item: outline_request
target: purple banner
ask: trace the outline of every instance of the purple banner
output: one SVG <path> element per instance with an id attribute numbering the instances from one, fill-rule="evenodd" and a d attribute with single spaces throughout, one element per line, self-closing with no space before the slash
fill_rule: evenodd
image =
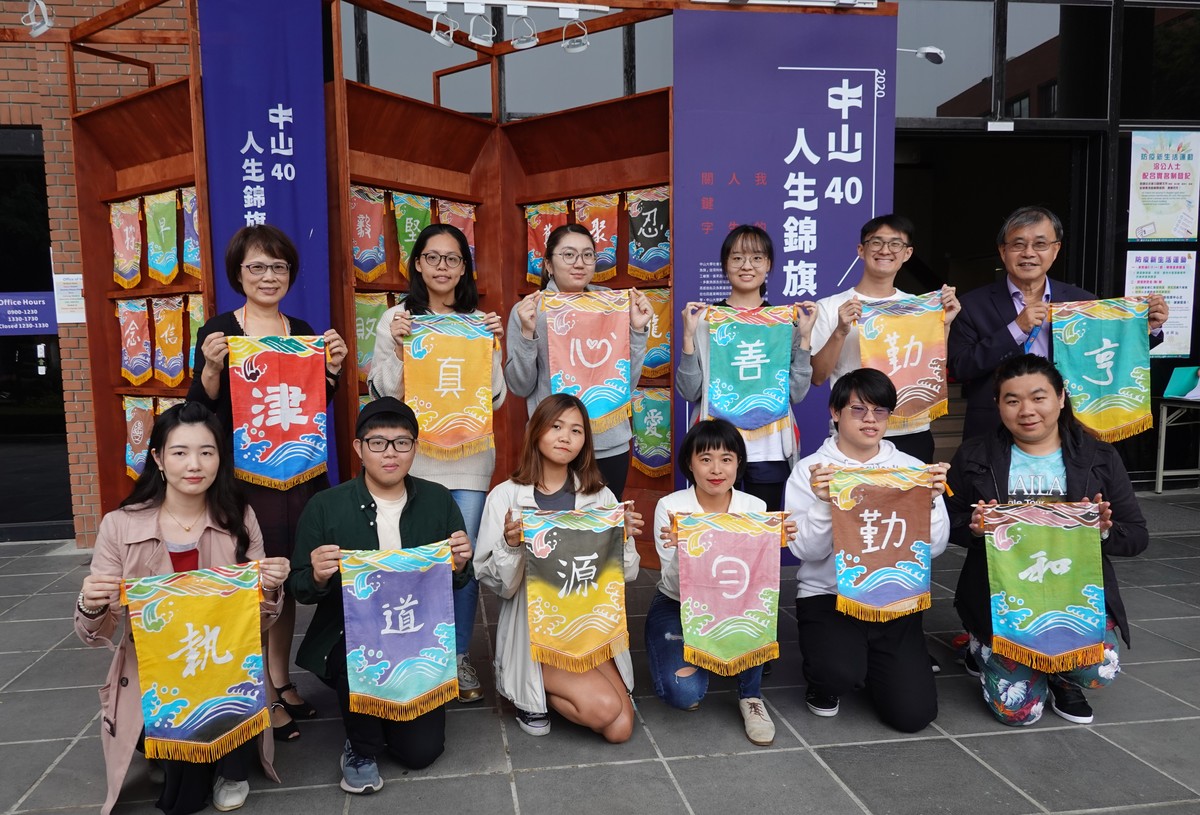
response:
<path id="1" fill-rule="evenodd" d="M 0 294 L 0 335 L 37 335 L 56 334 L 58 330 L 53 292 L 20 292 Z"/>
<path id="2" fill-rule="evenodd" d="M 672 286 L 676 314 L 689 301 L 714 302 L 730 292 L 719 261 L 721 243 L 732 227 L 746 222 L 764 227 L 774 241 L 775 261 L 768 279 L 768 299 L 774 306 L 822 298 L 853 286 L 861 272 L 856 253 L 860 226 L 872 217 L 892 210 L 895 111 L 896 17 L 879 15 L 676 10 L 673 15 L 674 41 L 672 224 L 675 258 Z M 827 387 L 812 390 L 795 411 L 801 432 L 802 455 L 814 451 L 828 434 Z M 677 427 L 689 426 L 691 406 L 676 399 Z M 730 48 L 730 43 L 755 43 L 753 48 Z M 675 332 L 677 360 L 683 334 Z"/>
<path id="3" fill-rule="evenodd" d="M 301 266 L 280 310 L 306 320 L 319 334 L 331 327 L 328 216 L 329 205 L 326 164 L 322 15 L 322 0 L 203 0 L 199 4 L 200 50 L 209 199 L 200 206 L 207 213 L 216 268 L 213 275 L 218 313 L 240 308 L 245 298 L 233 291 L 223 271 L 224 249 L 234 233 L 245 225 L 269 223 L 285 231 L 297 246 Z M 337 482 L 335 439 L 330 433 L 328 454 L 331 480 Z M 332 428 L 334 420 L 331 405 L 328 422 Z"/>
<path id="4" fill-rule="evenodd" d="M 302 265 L 281 309 L 309 322 L 319 333 L 330 327 L 328 223 L 324 90 L 322 70 L 322 1 L 318 0 L 204 0 L 199 5 L 200 48 L 209 199 L 205 208 L 209 216 L 213 252 L 218 267 L 222 267 L 225 247 L 234 233 L 243 226 L 267 222 L 284 230 L 297 245 Z M 213 273 L 218 313 L 240 307 L 245 299 L 231 290 L 224 273 Z"/>

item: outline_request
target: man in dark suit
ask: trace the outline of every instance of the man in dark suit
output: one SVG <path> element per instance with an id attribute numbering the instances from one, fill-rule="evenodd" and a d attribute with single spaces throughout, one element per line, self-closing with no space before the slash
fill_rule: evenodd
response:
<path id="1" fill-rule="evenodd" d="M 961 382 L 967 402 L 963 439 L 994 431 L 1001 421 L 993 392 L 992 372 L 1006 359 L 1024 353 L 1032 353 L 1052 359 L 1049 318 L 1049 303 L 1097 299 L 1093 293 L 1046 276 L 1061 248 L 1063 233 L 1061 221 L 1053 212 L 1042 207 L 1021 207 L 1009 216 L 997 236 L 998 250 L 1007 272 L 1006 279 L 974 290 L 960 297 L 962 310 L 951 326 L 948 338 L 948 362 L 951 373 Z M 1170 313 L 1163 296 L 1156 294 L 1148 297 L 1152 347 L 1162 342 L 1161 328 Z"/>

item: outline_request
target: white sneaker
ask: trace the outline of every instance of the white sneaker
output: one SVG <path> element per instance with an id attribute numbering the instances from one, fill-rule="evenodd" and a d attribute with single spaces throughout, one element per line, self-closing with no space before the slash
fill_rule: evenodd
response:
<path id="1" fill-rule="evenodd" d="M 213 807 L 220 811 L 226 812 L 238 809 L 244 805 L 249 792 L 249 781 L 229 781 L 218 775 L 214 782 L 212 799 Z"/>
<path id="2" fill-rule="evenodd" d="M 776 729 L 761 699 L 757 697 L 739 699 L 739 708 L 743 718 L 746 735 L 751 742 L 759 746 L 768 746 L 772 744 L 775 736 Z"/>

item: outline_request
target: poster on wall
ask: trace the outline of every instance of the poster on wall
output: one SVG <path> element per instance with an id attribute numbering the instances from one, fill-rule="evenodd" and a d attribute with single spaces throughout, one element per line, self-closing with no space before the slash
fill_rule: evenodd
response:
<path id="1" fill-rule="evenodd" d="M 1170 309 L 1170 317 L 1163 327 L 1164 342 L 1150 350 L 1151 357 L 1189 357 L 1191 353 L 1191 342 L 1193 318 L 1194 287 L 1197 251 L 1134 251 L 1127 254 L 1125 288 L 1125 296 L 1146 296 L 1153 293 L 1162 294 Z"/>
<path id="2" fill-rule="evenodd" d="M 677 309 L 689 301 L 713 302 L 725 297 L 730 289 L 720 264 L 720 248 L 731 227 L 747 223 L 765 228 L 774 243 L 774 262 L 767 281 L 767 298 L 774 306 L 822 298 L 854 285 L 860 272 L 856 251 L 861 225 L 875 215 L 892 211 L 895 113 L 896 17 L 883 15 L 784 13 L 751 13 L 735 10 L 677 10 L 673 15 L 674 42 L 672 231 L 674 239 L 673 293 Z M 827 390 L 814 388 L 796 410 L 803 454 L 814 451 L 827 435 Z M 695 406 L 677 401 L 676 427 L 687 428 Z M 754 48 L 729 48 L 734 42 L 754 42 Z"/>
<path id="3" fill-rule="evenodd" d="M 1198 237 L 1197 218 L 1200 189 L 1200 165 L 1197 161 L 1197 150 L 1200 146 L 1200 132 L 1174 131 L 1133 131 L 1132 136 L 1130 175 L 1128 238 L 1132 241 L 1173 241 L 1194 240 Z"/>

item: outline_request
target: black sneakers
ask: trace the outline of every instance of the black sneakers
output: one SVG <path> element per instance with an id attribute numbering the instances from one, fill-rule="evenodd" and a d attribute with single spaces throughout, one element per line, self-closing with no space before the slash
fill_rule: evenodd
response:
<path id="1" fill-rule="evenodd" d="M 837 715 L 839 710 L 839 698 L 834 695 L 823 694 L 809 687 L 806 693 L 806 702 L 809 709 L 813 714 L 822 717 L 832 717 Z"/>
<path id="2" fill-rule="evenodd" d="M 1068 721 L 1079 724 L 1088 724 L 1093 722 L 1094 718 L 1093 711 L 1082 690 L 1074 686 L 1060 685 L 1050 683 L 1050 708 L 1059 716 Z"/>

